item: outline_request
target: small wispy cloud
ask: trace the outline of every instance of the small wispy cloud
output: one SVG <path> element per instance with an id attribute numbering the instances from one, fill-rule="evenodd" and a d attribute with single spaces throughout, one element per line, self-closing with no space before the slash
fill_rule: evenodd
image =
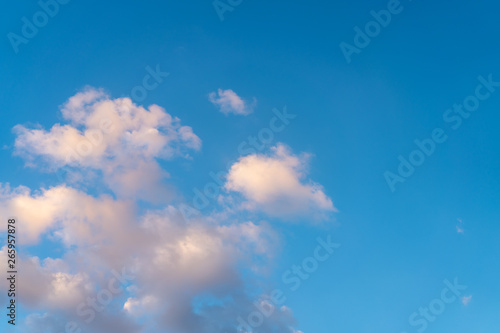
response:
<path id="1" fill-rule="evenodd" d="M 461 300 L 465 307 L 466 306 L 467 306 L 470 301 L 471 301 L 472 297 L 472 295 L 468 296 L 461 297 L 463 298 Z"/>
<path id="2" fill-rule="evenodd" d="M 219 111 L 227 115 L 227 114 L 232 113 L 238 115 L 247 115 L 253 112 L 253 108 L 254 108 L 256 104 L 256 100 L 254 97 L 252 102 L 250 103 L 244 100 L 236 94 L 233 90 L 229 89 L 225 90 L 219 89 L 217 92 L 211 92 L 208 97 L 209 97 L 209 101 L 219 108 Z"/>
<path id="3" fill-rule="evenodd" d="M 458 224 L 456 226 L 457 233 L 461 233 L 462 234 L 464 233 L 463 222 L 461 219 L 457 218 Z"/>

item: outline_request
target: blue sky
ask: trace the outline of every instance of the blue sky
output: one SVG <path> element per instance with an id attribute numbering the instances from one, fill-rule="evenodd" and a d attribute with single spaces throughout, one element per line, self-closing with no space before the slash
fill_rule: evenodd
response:
<path id="1" fill-rule="evenodd" d="M 206 296 L 208 304 L 230 304 L 242 298 L 241 317 L 255 310 L 250 304 L 277 288 L 285 291 L 287 311 L 268 319 L 256 332 L 385 332 L 492 332 L 500 326 L 499 242 L 500 131 L 500 88 L 485 87 L 479 77 L 500 83 L 500 68 L 495 40 L 499 31 L 496 2 L 444 3 L 402 0 L 391 21 L 347 62 L 339 45 L 343 42 L 355 45 L 355 26 L 362 28 L 375 18 L 369 12 L 386 10 L 392 1 L 325 2 L 244 1 L 219 16 L 211 1 L 88 2 L 60 4 L 58 12 L 15 52 L 7 34 L 22 35 L 23 17 L 30 19 L 42 8 L 35 2 L 5 3 L 2 20 L 0 96 L 3 120 L 0 126 L 2 202 L 0 207 L 3 220 L 17 214 L 20 236 L 31 241 L 20 246 L 20 279 L 31 277 L 30 257 L 61 259 L 61 263 L 36 266 L 49 280 L 67 263 L 66 274 L 76 279 L 88 271 L 89 293 L 99 291 L 112 267 L 103 263 L 103 277 L 94 277 L 83 262 L 93 255 L 105 256 L 88 243 L 65 239 L 76 221 L 67 215 L 42 222 L 49 226 L 38 233 L 25 231 L 37 224 L 37 214 L 14 210 L 19 185 L 31 189 L 28 209 L 45 209 L 48 204 L 37 191 L 59 188 L 63 196 L 79 198 L 95 209 L 118 211 L 132 201 L 130 229 L 152 213 L 160 220 L 164 209 L 192 203 L 197 190 L 212 182 L 209 172 L 223 172 L 228 176 L 217 200 L 211 200 L 192 227 L 223 238 L 216 241 L 244 254 L 225 263 L 213 279 L 233 287 L 226 289 L 211 281 L 193 281 L 196 291 L 188 303 L 196 310 Z M 71 96 L 92 92 L 109 101 L 130 97 L 148 74 L 148 68 L 170 73 L 133 108 L 158 106 L 181 123 L 162 130 L 176 134 L 180 152 L 145 155 L 145 163 L 169 173 L 158 180 L 151 171 L 139 192 L 123 190 L 124 179 L 115 179 L 106 168 L 122 168 L 135 155 L 127 148 L 99 163 L 81 160 L 72 170 L 84 180 L 59 179 L 53 171 L 61 167 L 60 156 L 39 146 L 31 129 L 49 131 L 57 123 L 84 130 L 87 124 L 73 124 L 61 111 Z M 165 319 L 182 315 L 166 305 L 184 299 L 162 292 L 147 315 L 124 310 L 126 300 L 144 300 L 154 289 L 141 288 L 140 283 L 180 278 L 159 270 L 136 284 L 140 291 L 119 294 L 99 316 L 131 321 L 130 332 L 191 332 L 194 328 L 181 320 Z M 21 300 L 16 329 L 35 332 L 25 321 L 43 321 L 47 333 L 61 333 L 60 326 L 76 314 L 57 308 L 77 301 L 42 300 L 52 292 L 41 287 Z M 447 137 L 403 183 L 397 182 L 392 191 L 384 176 L 387 171 L 398 175 L 399 155 L 406 159 L 418 148 L 413 140 L 427 140 L 438 127 Z M 302 263 L 328 235 L 341 246 L 292 292 L 281 276 L 293 265 Z M 456 279 L 468 288 L 426 327 L 409 324 L 409 317 L 441 296 L 445 282 Z M 264 148 L 242 156 L 238 145 L 261 132 L 283 108 L 296 117 Z M 453 105 L 475 95 L 478 84 L 487 96 L 457 130 L 443 117 Z M 248 245 L 233 244 L 238 236 L 220 231 L 217 226 L 231 226 L 236 234 L 247 233 L 248 222 L 272 239 L 265 255 L 254 248 L 260 239 Z M 204 318 L 205 332 L 234 332 L 234 313 L 192 312 Z M 251 177 L 256 170 L 278 167 L 297 176 L 296 187 L 279 189 L 285 182 L 275 177 L 258 179 Z M 107 321 L 98 319 L 89 326 L 82 322 L 82 332 L 101 332 Z M 223 269 L 238 275 L 243 284 L 223 280 Z M 190 126 L 194 137 L 184 138 L 180 126 Z M 4 315 L 0 327 L 9 332 Z M 28 283 L 18 285 L 21 294 Z M 174 230 L 184 230 L 180 221 Z M 2 305 L 8 299 L 2 291 Z"/>

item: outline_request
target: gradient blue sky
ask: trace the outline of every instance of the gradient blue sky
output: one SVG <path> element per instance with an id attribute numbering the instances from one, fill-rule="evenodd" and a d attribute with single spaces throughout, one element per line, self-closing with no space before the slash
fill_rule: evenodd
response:
<path id="1" fill-rule="evenodd" d="M 404 8 L 348 65 L 338 45 L 342 42 L 353 43 L 355 25 L 362 27 L 372 19 L 369 11 L 387 9 L 387 1 L 328 2 L 324 1 L 244 1 L 220 20 L 211 1 L 87 1 L 70 1 L 16 54 L 6 36 L 10 32 L 20 34 L 23 16 L 30 17 L 41 8 L 34 2 L 5 2 L 1 15 L 0 92 L 2 119 L 0 131 L 0 181 L 15 187 L 23 185 L 35 190 L 59 184 L 56 175 L 25 167 L 25 160 L 13 154 L 16 136 L 11 129 L 17 125 L 49 127 L 63 121 L 58 107 L 86 86 L 102 88 L 113 98 L 129 96 L 131 89 L 141 83 L 148 65 L 171 73 L 140 105 L 158 104 L 191 128 L 203 140 L 203 148 L 187 160 L 161 161 L 171 175 L 169 182 L 186 201 L 193 199 L 193 189 L 210 182 L 209 172 L 227 170 L 226 163 L 239 158 L 238 144 L 270 123 L 273 108 L 286 109 L 298 117 L 282 132 L 277 134 L 274 143 L 285 143 L 294 154 L 311 153 L 308 177 L 321 185 L 339 211 L 322 223 L 311 223 L 306 216 L 293 223 L 260 215 L 281 235 L 282 247 L 266 281 L 274 287 L 287 290 L 287 302 L 299 324 L 294 326 L 305 333 L 417 332 L 407 321 L 411 314 L 440 296 L 444 280 L 456 278 L 468 287 L 464 294 L 473 298 L 466 306 L 457 299 L 427 328 L 426 332 L 496 332 L 500 326 L 500 248 L 499 244 L 500 156 L 500 89 L 494 93 L 455 131 L 442 118 L 446 110 L 475 92 L 479 75 L 500 81 L 499 51 L 495 44 L 500 31 L 497 1 L 458 2 L 400 1 Z M 384 178 L 384 171 L 397 172 L 399 154 L 407 157 L 416 147 L 413 140 L 429 138 L 434 127 L 443 128 L 449 137 L 414 173 L 392 193 Z M 342 247 L 293 293 L 284 286 L 280 274 L 312 253 L 317 237 L 329 235 Z M 234 90 L 241 98 L 258 100 L 253 113 L 247 116 L 223 115 L 208 101 L 208 94 L 220 88 Z M 26 255 L 58 257 L 57 244 L 45 239 L 39 245 L 23 248 Z M 464 233 L 457 233 L 458 218 L 462 220 Z M 22 307 L 21 320 L 32 310 Z M 6 328 L 4 314 L 0 327 Z"/>

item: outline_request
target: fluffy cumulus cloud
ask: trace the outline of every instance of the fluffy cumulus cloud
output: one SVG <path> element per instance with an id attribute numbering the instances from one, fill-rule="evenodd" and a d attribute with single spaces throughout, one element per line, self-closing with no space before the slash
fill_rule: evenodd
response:
<path id="1" fill-rule="evenodd" d="M 222 113 L 226 114 L 232 113 L 238 115 L 247 115 L 253 112 L 253 108 L 255 107 L 256 103 L 255 97 L 252 102 L 245 101 L 234 92 L 233 90 L 229 89 L 225 90 L 219 89 L 217 92 L 210 92 L 209 97 L 210 102 L 214 104 Z"/>
<path id="2" fill-rule="evenodd" d="M 69 266 L 64 260 L 48 258 L 41 260 L 37 257 L 21 258 L 17 264 L 22 270 L 23 274 L 18 275 L 18 283 L 23 287 L 23 292 L 19 294 L 19 300 L 25 305 L 31 307 L 42 307 L 47 310 L 56 309 L 62 309 L 70 307 L 76 307 L 81 299 L 92 290 L 92 282 L 86 272 L 71 272 Z M 1 255 L 7 256 L 7 249 L 5 246 L 0 252 Z"/>
<path id="3" fill-rule="evenodd" d="M 108 194 L 95 198 L 77 190 L 63 185 L 47 189 L 43 189 L 34 193 L 24 187 L 20 187 L 13 189 L 6 185 L 0 187 L 2 191 L 0 206 L 0 212 L 4 216 L 14 216 L 27 226 L 19 229 L 20 236 L 25 243 L 32 244 L 37 242 L 42 234 L 53 231 L 57 231 L 57 235 L 67 246 L 88 244 L 104 238 L 109 242 L 118 237 L 127 237 L 121 231 L 125 225 L 133 223 L 130 218 L 133 214 L 133 208 L 124 201 L 115 201 Z"/>
<path id="4" fill-rule="evenodd" d="M 19 253 L 18 264 L 23 273 L 19 275 L 19 285 L 23 288 L 18 300 L 29 315 L 19 324 L 19 332 L 35 332 L 58 333 L 68 331 L 143 333 L 169 332 L 190 333 L 243 333 L 247 330 L 237 320 L 255 311 L 255 303 L 266 302 L 266 292 L 272 288 L 262 283 L 279 250 L 280 238 L 269 223 L 244 220 L 224 214 L 201 216 L 185 221 L 179 209 L 171 203 L 147 209 L 143 204 L 142 184 L 148 188 L 165 176 L 156 159 L 183 156 L 200 148 L 201 142 L 192 130 L 157 105 L 146 109 L 133 104 L 128 98 L 114 100 L 98 89 L 88 89 L 71 98 L 62 108 L 62 116 L 68 123 L 55 125 L 49 130 L 16 126 L 16 152 L 27 160 L 28 164 L 56 170 L 68 166 L 75 172 L 86 176 L 90 170 L 99 174 L 111 190 L 92 187 L 89 193 L 67 181 L 55 186 L 33 190 L 22 186 L 14 187 L 0 183 L 0 215 L 16 217 L 20 246 L 41 245 L 51 249 L 51 256 L 32 256 L 27 250 Z M 293 156 L 282 146 L 277 146 L 271 156 L 249 156 L 240 160 L 231 170 L 227 188 L 243 193 L 249 209 L 262 208 L 276 214 L 282 212 L 286 203 L 293 203 L 298 211 L 310 209 L 333 210 L 333 205 L 317 184 L 304 181 L 304 157 Z M 292 311 L 285 306 L 277 309 L 258 328 L 263 332 L 298 333 Z M 7 299 L 4 294 L 0 298 L 0 306 L 5 306 Z M 6 271 L 6 262 L 1 261 L 0 270 Z M 9 282 L 5 279 L 0 282 L 1 290 Z M 5 257 L 7 248 L 0 249 L 0 256 Z"/>
<path id="5" fill-rule="evenodd" d="M 254 283 L 243 271 L 258 272 L 273 261 L 279 239 L 271 227 L 265 223 L 222 221 L 207 217 L 185 222 L 180 212 L 173 205 L 161 210 L 151 210 L 142 215 L 137 213 L 133 202 L 113 199 L 104 195 L 97 198 L 62 185 L 33 195 L 23 189 L 11 189 L 5 200 L 5 206 L 22 199 L 37 207 L 43 203 L 51 207 L 57 202 L 61 203 L 44 214 L 42 219 L 49 222 L 36 234 L 20 234 L 20 239 L 28 235 L 34 239 L 44 233 L 56 244 L 59 240 L 64 246 L 65 252 L 61 259 L 25 257 L 17 264 L 24 269 L 19 283 L 24 288 L 20 301 L 33 312 L 25 323 L 26 327 L 47 327 L 47 332 L 60 332 L 67 321 L 75 322 L 82 328 L 90 328 L 94 332 L 105 332 L 110 327 L 117 327 L 115 321 L 131 321 L 125 332 L 139 332 L 157 327 L 161 331 L 190 332 L 238 332 L 237 318 L 253 311 L 254 297 L 244 291 Z M 295 321 L 289 312 L 277 311 L 262 325 L 272 332 L 291 332 Z M 25 230 L 40 224 L 39 217 L 13 210 Z M 119 280 L 111 287 L 116 272 L 135 272 L 121 287 Z M 118 288 L 122 289 L 110 299 L 100 291 Z M 4 247 L 0 255 L 7 255 Z"/>
<path id="6" fill-rule="evenodd" d="M 161 180 L 168 175 L 158 164 L 157 159 L 170 159 L 177 156 L 189 157 L 189 152 L 199 150 L 202 142 L 189 126 L 182 126 L 179 119 L 170 115 L 161 107 L 153 105 L 146 109 L 133 103 L 130 98 L 112 99 L 102 91 L 92 88 L 88 88 L 69 99 L 62 107 L 61 112 L 66 124 L 56 124 L 49 130 L 38 128 L 28 128 L 19 124 L 13 129 L 17 137 L 15 143 L 16 153 L 27 159 L 29 165 L 33 165 L 39 160 L 43 160 L 51 170 L 67 167 L 66 171 L 75 168 L 98 171 L 102 174 L 105 183 L 117 194 L 128 197 L 139 196 L 143 199 L 150 200 L 167 194 Z"/>
<path id="7" fill-rule="evenodd" d="M 286 146 L 279 144 L 271 149 L 272 153 L 268 155 L 262 154 L 254 154 L 243 157 L 230 168 L 225 186 L 226 190 L 241 193 L 244 199 L 242 207 L 249 210 L 261 210 L 270 215 L 285 218 L 291 218 L 301 216 L 320 218 L 324 217 L 328 212 L 336 211 L 331 200 L 324 192 L 322 186 L 306 178 L 308 155 L 297 156 L 292 154 Z"/>

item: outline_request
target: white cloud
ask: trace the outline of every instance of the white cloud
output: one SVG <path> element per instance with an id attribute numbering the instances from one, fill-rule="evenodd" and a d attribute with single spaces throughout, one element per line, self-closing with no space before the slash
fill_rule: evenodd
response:
<path id="1" fill-rule="evenodd" d="M 471 300 L 472 299 L 472 295 L 468 296 L 466 296 L 462 297 L 461 302 L 462 300 L 463 305 L 467 306 Z"/>
<path id="2" fill-rule="evenodd" d="M 255 154 L 243 157 L 230 168 L 225 186 L 227 190 L 241 193 L 246 200 L 243 203 L 243 207 L 250 210 L 261 210 L 273 216 L 290 218 L 307 215 L 319 218 L 328 212 L 336 211 L 331 200 L 323 191 L 322 186 L 311 181 L 305 181 L 306 173 L 307 155 L 298 156 L 292 155 L 284 145 L 280 144 L 272 148 L 272 155 Z"/>
<path id="3" fill-rule="evenodd" d="M 110 270 L 121 271 L 122 267 L 142 273 L 133 281 L 135 288 L 127 288 L 122 308 L 132 321 L 145 315 L 152 317 L 150 325 L 183 332 L 218 333 L 235 326 L 237 315 L 251 311 L 253 298 L 246 296 L 245 285 L 252 282 L 252 278 L 241 274 L 240 268 L 244 267 L 254 274 L 272 262 L 279 242 L 277 236 L 269 225 L 234 221 L 229 222 L 204 217 L 185 223 L 180 212 L 173 206 L 139 215 L 135 212 L 135 202 L 119 200 L 104 195 L 95 197 L 63 185 L 32 194 L 28 189 L 3 187 L 2 206 L 16 214 L 19 221 L 23 221 L 20 239 L 36 242 L 43 234 L 61 240 L 66 247 L 62 259 L 46 258 L 42 260 L 35 257 L 24 259 L 18 264 L 23 267 L 22 285 L 24 285 L 22 302 L 31 309 L 44 312 L 50 309 L 50 317 L 32 317 L 32 322 L 54 323 L 58 322 L 52 316 L 59 313 L 69 317 L 80 303 L 95 296 L 97 291 L 106 288 Z M 287 327 L 293 324 L 292 317 L 288 314 L 279 320 L 270 319 L 265 327 Z M 109 325 L 109 314 L 101 313 L 92 325 L 96 325 L 95 332 L 104 330 L 98 320 L 106 320 L 102 325 Z M 31 210 L 12 204 L 20 201 L 42 210 L 37 214 L 28 214 Z M 207 294 L 216 303 L 200 301 Z"/>
<path id="4" fill-rule="evenodd" d="M 14 216 L 17 220 L 22 221 L 24 227 L 18 229 L 23 243 L 36 243 L 41 235 L 55 230 L 55 234 L 68 246 L 85 244 L 103 239 L 111 240 L 106 233 L 112 233 L 113 238 L 124 237 L 121 231 L 126 224 L 132 224 L 134 208 L 124 201 L 115 201 L 109 196 L 104 195 L 98 198 L 93 197 L 75 189 L 63 185 L 42 190 L 35 193 L 24 187 L 19 187 L 11 190 L 9 186 L 0 184 L 0 213 L 5 216 Z"/>
<path id="5" fill-rule="evenodd" d="M 263 263 L 272 258 L 277 241 L 274 232 L 266 225 L 257 225 L 251 222 L 224 225 L 217 221 L 211 222 L 204 218 L 186 225 L 180 214 L 175 208 L 171 207 L 163 211 L 150 212 L 142 218 L 142 224 L 152 245 L 148 266 L 151 262 L 154 268 L 146 269 L 149 271 L 153 270 L 154 274 L 145 274 L 144 277 L 150 279 L 147 283 L 152 293 L 160 288 L 170 295 L 177 294 L 181 288 L 189 294 L 212 288 L 222 290 L 238 286 L 241 282 L 235 269 L 238 263 L 244 261 L 248 268 L 256 268 L 249 255 L 260 256 Z M 157 280 L 161 276 L 168 276 L 170 287 L 161 287 L 164 278 Z"/>
<path id="6" fill-rule="evenodd" d="M 463 226 L 464 224 L 463 220 L 459 218 L 457 218 L 458 224 L 456 226 L 457 233 L 459 233 L 463 234 L 464 232 L 465 231 Z"/>
<path id="7" fill-rule="evenodd" d="M 18 256 L 16 260 L 18 267 L 22 267 L 22 273 L 17 276 L 18 280 L 18 284 L 23 286 L 22 293 L 19 293 L 19 299 L 25 305 L 32 307 L 40 307 L 52 309 L 64 309 L 70 307 L 76 307 L 86 294 L 91 291 L 92 285 L 88 275 L 84 272 L 70 273 L 69 268 L 63 260 L 47 258 L 41 261 L 38 257 L 23 258 Z M 5 247 L 0 251 L 0 255 L 7 257 L 7 248 Z M 2 279 L 0 285 L 8 290 L 7 282 Z M 2 267 L 6 271 L 8 267 Z"/>
<path id="8" fill-rule="evenodd" d="M 134 298 L 132 297 L 128 298 L 123 307 L 125 311 L 126 311 L 131 315 L 137 317 L 141 316 L 148 312 L 150 312 L 156 309 L 160 303 L 159 299 L 153 295 L 147 295 L 141 298 Z"/>
<path id="9" fill-rule="evenodd" d="M 255 97 L 251 103 L 245 101 L 236 94 L 233 90 L 229 89 L 226 90 L 218 89 L 217 93 L 212 91 L 209 95 L 209 99 L 213 104 L 219 108 L 219 111 L 227 115 L 227 114 L 232 113 L 238 115 L 247 115 L 252 113 L 256 103 Z"/>
<path id="10" fill-rule="evenodd" d="M 187 157 L 190 150 L 200 150 L 202 141 L 193 132 L 190 126 L 182 126 L 179 119 L 171 116 L 162 108 L 156 105 L 150 106 L 148 110 L 135 104 L 128 98 L 111 99 L 100 90 L 88 88 L 69 99 L 61 109 L 63 117 L 69 124 L 56 124 L 48 131 L 41 129 L 30 129 L 20 124 L 13 129 L 17 136 L 15 143 L 16 153 L 26 159 L 29 165 L 36 165 L 40 158 L 52 170 L 66 166 L 79 168 L 83 171 L 96 170 L 102 174 L 104 181 L 109 188 L 122 197 L 133 197 L 153 201 L 159 197 L 168 196 L 168 192 L 161 181 L 169 174 L 159 167 L 157 159 L 169 159 L 179 156 Z"/>
<path id="11" fill-rule="evenodd" d="M 144 191 L 153 192 L 166 173 L 156 160 L 160 158 L 172 158 L 200 148 L 201 142 L 190 127 L 180 125 L 180 120 L 171 116 L 158 106 L 152 106 L 147 110 L 134 104 L 127 98 L 111 100 L 102 90 L 89 89 L 70 98 L 61 110 L 67 125 L 56 124 L 48 131 L 17 126 L 16 152 L 33 164 L 55 169 L 70 165 L 72 171 L 81 177 L 88 176 L 90 171 L 100 175 L 115 195 L 101 194 L 102 188 L 92 187 L 92 196 L 68 183 L 35 191 L 22 186 L 14 188 L 0 184 L 0 216 L 14 216 L 19 222 L 19 244 L 37 244 L 42 239 L 60 253 L 60 258 L 25 257 L 24 253 L 19 254 L 19 265 L 23 270 L 20 280 L 23 290 L 20 301 L 30 314 L 24 324 L 28 332 L 41 328 L 50 332 L 65 331 L 65 325 L 70 319 L 82 324 L 83 318 L 76 315 L 76 308 L 108 287 L 112 272 L 124 270 L 140 272 L 99 314 L 82 329 L 98 333 L 107 332 L 136 333 L 140 332 L 173 331 L 184 333 L 236 333 L 237 317 L 254 311 L 255 291 L 269 288 L 262 282 L 263 272 L 268 272 L 280 246 L 280 238 L 269 224 L 262 222 L 242 221 L 236 217 L 223 218 L 224 214 L 198 217 L 186 222 L 177 208 L 171 205 L 163 209 L 144 211 L 138 200 L 145 198 Z M 265 200 L 275 203 L 285 200 L 307 200 L 306 206 L 299 206 L 301 212 L 307 208 L 328 211 L 335 208 L 317 184 L 303 182 L 305 157 L 292 156 L 283 146 L 277 146 L 272 156 L 255 156 L 249 166 L 243 158 L 233 169 L 233 186 L 251 199 L 251 205 L 265 206 Z M 295 322 L 291 311 L 281 309 L 267 319 L 260 329 L 267 332 L 300 332 L 293 329 Z M 252 172 L 271 167 L 272 179 L 282 188 L 276 191 Z M 250 167 L 252 171 L 249 175 L 262 184 L 260 190 L 249 185 L 239 170 Z M 6 271 L 6 261 L 1 261 L 0 269 Z M 0 284 L 1 290 L 8 283 L 5 279 Z M 5 248 L 0 251 L 0 256 L 5 257 Z M 280 213 L 274 206 L 270 212 Z M 293 195 L 283 195 L 291 189 Z"/>

